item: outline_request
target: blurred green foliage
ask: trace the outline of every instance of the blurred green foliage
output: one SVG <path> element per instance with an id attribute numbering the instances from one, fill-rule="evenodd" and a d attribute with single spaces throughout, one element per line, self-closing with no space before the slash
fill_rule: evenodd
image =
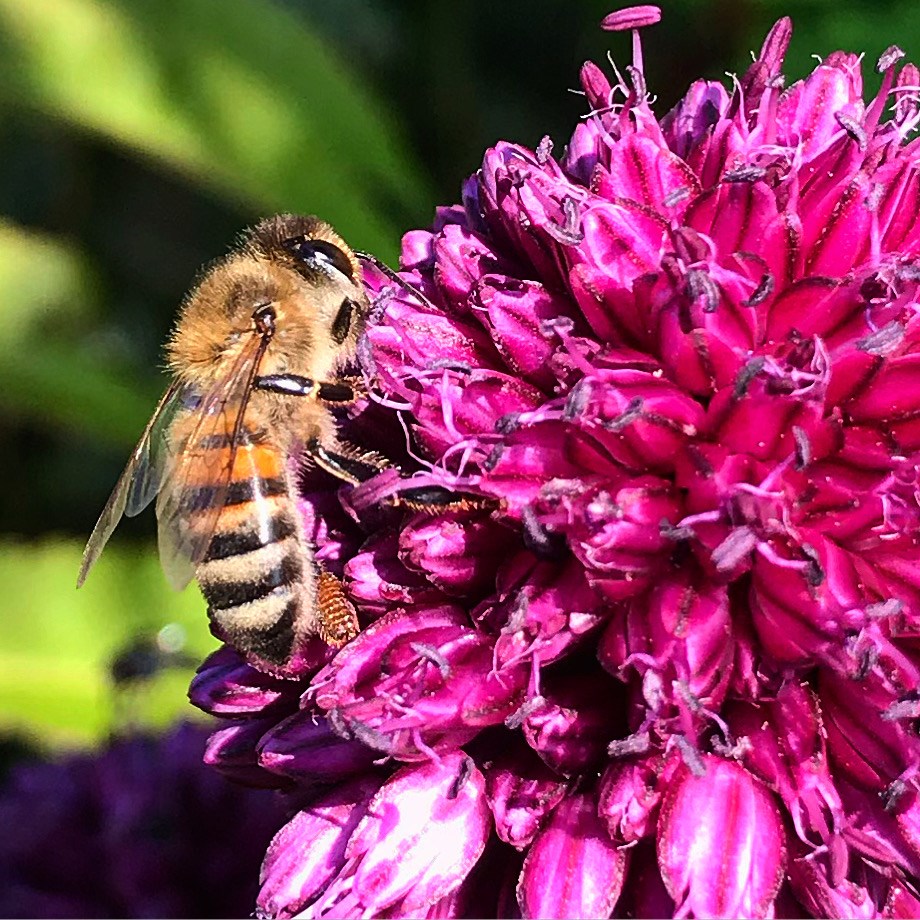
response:
<path id="1" fill-rule="evenodd" d="M 435 203 L 456 201 L 461 180 L 476 168 L 484 149 L 501 137 L 533 146 L 548 133 L 560 149 L 584 107 L 574 89 L 583 59 L 629 61 L 629 36 L 600 33 L 596 23 L 614 5 L 598 0 L 517 0 L 447 4 L 433 0 L 35 0 L 0 0 L 0 481 L 0 582 L 5 588 L 4 628 L 0 631 L 0 730 L 23 731 L 53 745 L 96 739 L 125 716 L 107 678 L 108 663 L 121 648 L 175 620 L 187 626 L 190 652 L 199 658 L 213 645 L 197 593 L 171 594 L 151 550 L 152 514 L 124 525 L 81 593 L 73 587 L 83 540 L 163 387 L 158 354 L 176 306 L 199 265 L 223 251 L 241 227 L 280 209 L 321 214 L 355 244 L 394 262 L 401 231 L 428 223 Z M 787 70 L 795 78 L 836 47 L 867 52 L 867 84 L 877 55 L 895 39 L 915 59 L 920 48 L 920 8 L 911 2 L 679 0 L 664 3 L 664 22 L 644 34 L 647 79 L 661 113 L 676 101 L 690 80 L 741 72 L 775 17 L 789 13 L 797 26 Z M 143 721 L 163 720 L 182 706 L 188 671 L 156 681 L 131 703 Z"/>
<path id="2" fill-rule="evenodd" d="M 193 587 L 177 595 L 166 587 L 155 555 L 118 545 L 110 548 L 93 571 L 93 590 L 74 591 L 74 572 L 79 566 L 81 548 L 75 541 L 23 544 L 11 541 L 0 543 L 0 573 L 5 609 L 3 636 L 0 646 L 0 727 L 29 733 L 40 728 L 47 743 L 70 744 L 98 739 L 113 727 L 129 728 L 135 723 L 160 723 L 176 710 L 176 702 L 184 698 L 188 675 L 166 669 L 147 685 L 114 687 L 109 664 L 139 636 L 152 636 L 168 622 L 179 624 L 187 635 L 187 652 L 200 659 L 213 645 L 197 591 Z"/>

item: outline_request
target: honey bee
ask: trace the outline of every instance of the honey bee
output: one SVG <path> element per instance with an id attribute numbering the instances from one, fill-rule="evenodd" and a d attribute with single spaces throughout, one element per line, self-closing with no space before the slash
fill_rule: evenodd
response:
<path id="1" fill-rule="evenodd" d="M 386 462 L 372 451 L 364 453 L 338 440 L 332 406 L 355 401 L 356 391 L 346 379 L 335 376 L 354 353 L 369 309 L 357 256 L 331 227 L 317 218 L 284 214 L 266 219 L 244 234 L 229 255 L 210 266 L 185 299 L 166 350 L 172 378 L 102 512 L 85 549 L 77 586 L 82 584 L 122 516 L 138 514 L 155 499 L 160 561 L 171 584 L 180 590 L 195 576 L 207 603 L 212 633 L 235 647 L 256 667 L 280 675 L 290 674 L 296 654 L 311 635 L 338 647 L 357 635 L 357 617 L 338 579 L 317 564 L 296 508 L 296 472 L 304 452 L 337 477 L 354 484 L 376 473 Z"/>

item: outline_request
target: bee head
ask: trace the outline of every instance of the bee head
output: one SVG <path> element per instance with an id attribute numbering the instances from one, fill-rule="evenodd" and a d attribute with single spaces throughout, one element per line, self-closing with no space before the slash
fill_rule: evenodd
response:
<path id="1" fill-rule="evenodd" d="M 268 339 L 261 368 L 264 373 L 296 373 L 325 380 L 355 349 L 368 308 L 357 258 L 335 231 L 317 218 L 281 215 L 262 221 L 243 236 L 229 256 L 210 267 L 186 299 L 168 349 L 169 364 L 176 374 L 202 384 L 202 375 L 220 374 L 220 365 L 233 358 L 253 335 Z"/>
<path id="2" fill-rule="evenodd" d="M 355 254 L 330 225 L 315 217 L 283 214 L 261 221 L 244 238 L 244 247 L 256 257 L 286 269 L 301 279 L 311 292 L 308 308 L 317 318 L 313 333 L 321 337 L 328 335 L 330 348 L 351 351 L 356 343 L 367 309 L 367 299 L 361 281 L 361 267 Z"/>

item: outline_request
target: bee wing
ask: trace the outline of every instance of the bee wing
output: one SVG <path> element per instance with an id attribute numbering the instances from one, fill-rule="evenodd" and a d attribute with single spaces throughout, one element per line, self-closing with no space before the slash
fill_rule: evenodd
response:
<path id="1" fill-rule="evenodd" d="M 187 397 L 187 388 L 174 382 L 163 395 L 127 463 L 102 511 L 84 550 L 77 586 L 81 586 L 123 515 L 133 516 L 139 513 L 151 502 L 159 490 L 164 474 L 161 446 L 165 443 L 165 434 Z"/>
<path id="2" fill-rule="evenodd" d="M 192 578 L 195 567 L 205 557 L 225 500 L 239 446 L 245 435 L 242 423 L 252 386 L 265 346 L 265 340 L 254 334 L 229 369 L 189 410 L 188 425 L 176 425 L 165 443 L 169 473 L 158 490 L 156 509 L 158 521 L 158 544 L 160 561 L 169 582 L 177 589 L 183 588 Z"/>

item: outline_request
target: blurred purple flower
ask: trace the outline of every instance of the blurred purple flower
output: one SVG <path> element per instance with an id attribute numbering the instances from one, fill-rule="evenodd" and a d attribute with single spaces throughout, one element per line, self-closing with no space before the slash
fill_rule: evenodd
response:
<path id="1" fill-rule="evenodd" d="M 911 138 L 920 119 L 920 72 L 893 47 L 880 59 L 881 89 L 864 102 L 858 56 L 838 51 L 787 90 L 780 72 L 792 27 L 786 18 L 774 26 L 755 62 L 731 89 L 702 80 L 661 120 L 650 110 L 637 31 L 632 65 L 614 82 L 590 62 L 580 73 L 590 109 L 559 158 L 547 138 L 535 150 L 499 142 L 463 187 L 463 204 L 439 209 L 432 229 L 404 237 L 400 282 L 368 267 L 375 308 L 361 358 L 378 395 L 377 420 L 401 412 L 411 434 L 410 480 L 389 471 L 349 493 L 323 558 L 339 569 L 368 628 L 307 680 L 279 693 L 216 659 L 205 665 L 192 696 L 204 709 L 236 718 L 225 768 L 266 784 L 299 783 L 303 810 L 278 836 L 266 862 L 259 908 L 268 916 L 464 915 L 607 916 L 907 915 L 920 910 L 920 749 L 915 724 L 920 715 L 920 146 Z M 425 516 L 380 502 L 429 485 L 485 499 Z M 657 22 L 657 8 L 638 7 L 607 16 L 605 29 L 633 29 Z"/>
<path id="2" fill-rule="evenodd" d="M 0 917 L 118 917 L 247 917 L 252 911 L 259 860 L 284 812 L 268 793 L 245 790 L 223 780 L 201 762 L 207 731 L 187 723 L 158 738 L 140 736 L 113 741 L 97 753 L 72 755 L 57 761 L 25 762 L 13 768 L 0 792 Z"/>

